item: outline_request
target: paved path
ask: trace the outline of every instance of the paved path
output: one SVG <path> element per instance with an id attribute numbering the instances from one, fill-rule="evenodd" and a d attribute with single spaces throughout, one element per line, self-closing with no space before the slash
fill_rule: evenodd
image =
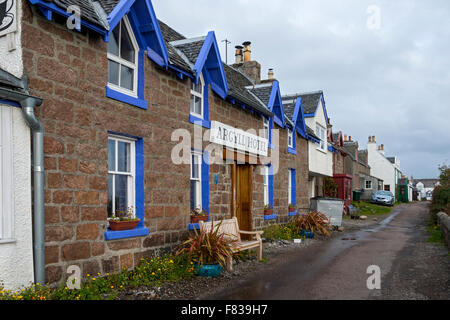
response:
<path id="1" fill-rule="evenodd" d="M 250 277 L 211 297 L 211 299 L 238 300 L 311 300 L 334 299 L 450 299 L 450 261 L 447 248 L 426 242 L 428 235 L 425 230 L 429 217 L 426 204 L 417 203 L 397 207 L 391 216 L 374 227 L 338 237 L 324 243 L 322 242 L 284 257 L 272 267 Z M 367 285 L 367 268 L 372 265 L 380 266 L 382 275 L 381 290 L 368 290 Z M 348 238 L 356 240 L 342 240 Z"/>

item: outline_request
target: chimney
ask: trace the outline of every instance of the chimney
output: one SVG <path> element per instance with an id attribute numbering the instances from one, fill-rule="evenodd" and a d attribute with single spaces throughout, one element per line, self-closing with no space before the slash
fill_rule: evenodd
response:
<path id="1" fill-rule="evenodd" d="M 375 136 L 372 136 L 372 143 L 376 143 Z"/>
<path id="2" fill-rule="evenodd" d="M 349 136 L 349 142 L 352 142 L 352 138 L 353 137 Z"/>
<path id="3" fill-rule="evenodd" d="M 252 61 L 251 56 L 251 42 L 249 41 L 247 41 L 243 43 L 244 49 L 244 62 L 248 62 Z"/>
<path id="4" fill-rule="evenodd" d="M 381 145 L 381 150 L 384 151 L 384 144 Z"/>
<path id="5" fill-rule="evenodd" d="M 369 141 L 367 142 L 372 143 L 372 136 L 369 136 Z"/>
<path id="6" fill-rule="evenodd" d="M 243 61 L 243 47 L 239 45 L 234 48 L 236 49 L 235 58 L 236 59 L 235 62 L 237 64 L 241 64 Z"/>
<path id="7" fill-rule="evenodd" d="M 236 63 L 231 66 L 247 75 L 251 79 L 252 79 L 255 84 L 261 84 L 261 65 L 256 61 L 252 61 L 251 52 L 251 41 L 246 41 L 240 46 L 236 46 Z M 241 58 L 243 54 L 243 59 Z"/>
<path id="8" fill-rule="evenodd" d="M 344 135 L 344 141 L 347 142 L 348 140 L 348 136 L 346 135 Z"/>
<path id="9" fill-rule="evenodd" d="M 270 68 L 268 72 L 268 80 L 274 80 L 274 72 L 272 68 Z"/>

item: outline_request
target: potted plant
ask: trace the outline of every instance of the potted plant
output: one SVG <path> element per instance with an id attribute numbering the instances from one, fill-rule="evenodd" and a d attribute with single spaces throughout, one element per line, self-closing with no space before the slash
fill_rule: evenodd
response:
<path id="1" fill-rule="evenodd" d="M 191 210 L 191 216 L 190 214 L 191 222 L 192 223 L 199 223 L 200 221 L 207 222 L 209 217 L 209 213 L 206 211 L 200 208 L 196 208 L 196 209 Z"/>
<path id="2" fill-rule="evenodd" d="M 289 204 L 289 212 L 292 213 L 296 211 L 296 209 L 294 205 L 293 204 Z"/>
<path id="3" fill-rule="evenodd" d="M 273 215 L 273 207 L 270 205 L 266 205 L 264 208 L 264 214 L 265 216 L 269 216 Z"/>
<path id="4" fill-rule="evenodd" d="M 331 236 L 330 229 L 330 221 L 328 217 L 323 214 L 319 212 L 311 212 L 306 215 L 298 216 L 295 221 L 296 226 L 299 233 L 307 238 L 314 238 L 316 232 L 317 233 L 326 236 Z"/>
<path id="5" fill-rule="evenodd" d="M 109 228 L 113 231 L 118 231 L 131 230 L 136 229 L 141 219 L 137 219 L 135 216 L 133 207 L 128 207 L 128 208 L 116 211 L 116 217 L 109 219 Z"/>
<path id="6" fill-rule="evenodd" d="M 187 241 L 180 245 L 176 254 L 178 256 L 188 254 L 188 261 L 195 261 L 195 267 L 199 276 L 216 277 L 220 276 L 222 271 L 225 266 L 228 259 L 233 256 L 233 244 L 237 240 L 232 240 L 224 234 L 219 232 L 221 221 L 217 227 L 213 225 L 210 231 L 205 231 L 199 232 L 195 230 L 195 234 L 190 235 Z"/>

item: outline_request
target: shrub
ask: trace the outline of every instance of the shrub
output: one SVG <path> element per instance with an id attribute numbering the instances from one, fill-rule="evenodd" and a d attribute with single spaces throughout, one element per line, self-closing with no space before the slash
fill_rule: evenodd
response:
<path id="1" fill-rule="evenodd" d="M 213 226 L 209 232 L 203 231 L 199 233 L 195 229 L 195 234 L 191 235 L 188 240 L 181 244 L 177 251 L 177 256 L 187 255 L 190 262 L 193 260 L 200 265 L 217 263 L 224 267 L 225 267 L 227 259 L 233 255 L 232 245 L 236 242 L 236 239 L 232 239 L 225 234 L 219 233 L 221 222 L 217 226 Z"/>
<path id="2" fill-rule="evenodd" d="M 450 187 L 446 187 L 441 186 L 434 188 L 432 204 L 431 206 L 432 212 L 437 213 L 443 211 L 450 213 L 448 212 L 450 201 Z"/>
<path id="3" fill-rule="evenodd" d="M 302 238 L 301 237 L 297 227 L 295 223 L 290 223 L 284 226 L 274 225 L 267 227 L 264 231 L 264 238 L 270 240 L 290 240 Z"/>

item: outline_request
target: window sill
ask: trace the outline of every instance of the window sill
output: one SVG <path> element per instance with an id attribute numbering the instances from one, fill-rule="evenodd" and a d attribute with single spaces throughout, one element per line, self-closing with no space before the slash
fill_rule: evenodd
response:
<path id="1" fill-rule="evenodd" d="M 289 216 L 292 217 L 293 216 L 297 216 L 298 214 L 298 212 L 296 211 L 292 212 L 289 212 Z"/>
<path id="2" fill-rule="evenodd" d="M 297 155 L 297 150 L 293 148 L 289 147 L 288 148 L 288 153 L 292 154 Z"/>
<path id="3" fill-rule="evenodd" d="M 143 237 L 149 235 L 149 232 L 150 233 L 148 228 L 144 228 L 140 227 L 142 228 L 137 228 L 132 230 L 116 231 L 111 231 L 108 227 L 108 231 L 106 231 L 104 235 L 105 237 L 105 241 L 109 241 L 123 239 L 139 237 Z"/>
<path id="4" fill-rule="evenodd" d="M 326 154 L 328 153 L 324 150 L 320 148 L 316 148 L 316 150 L 322 153 Z"/>
<path id="5" fill-rule="evenodd" d="M 189 122 L 196 125 L 199 125 L 207 129 L 211 129 L 211 122 L 207 120 L 204 120 L 191 114 L 190 114 L 189 118 Z"/>
<path id="6" fill-rule="evenodd" d="M 264 216 L 264 220 L 268 221 L 269 220 L 275 220 L 277 217 L 275 213 L 269 216 Z"/>
<path id="7" fill-rule="evenodd" d="M 117 91 L 107 86 L 106 89 L 106 97 L 119 101 L 135 106 L 142 109 L 146 110 L 148 109 L 148 105 L 147 100 L 134 97 Z"/>

